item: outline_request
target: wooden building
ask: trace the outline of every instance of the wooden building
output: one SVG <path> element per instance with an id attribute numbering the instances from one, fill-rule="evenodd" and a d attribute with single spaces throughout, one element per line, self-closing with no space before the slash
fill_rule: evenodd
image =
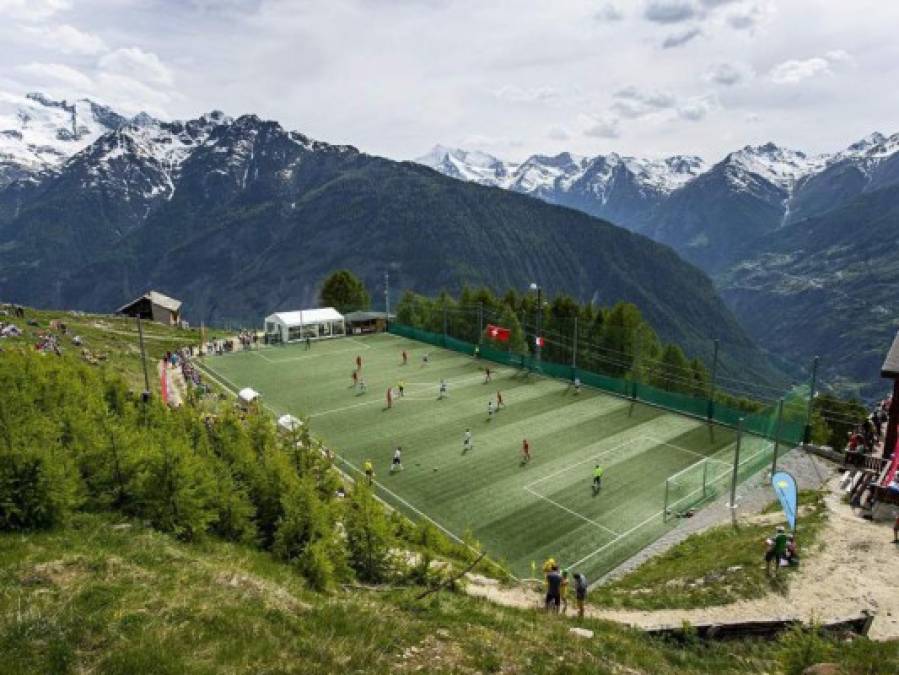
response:
<path id="1" fill-rule="evenodd" d="M 181 320 L 181 312 L 182 302 L 155 291 L 150 291 L 121 307 L 115 313 L 148 320 L 168 325 L 179 325 Z"/>

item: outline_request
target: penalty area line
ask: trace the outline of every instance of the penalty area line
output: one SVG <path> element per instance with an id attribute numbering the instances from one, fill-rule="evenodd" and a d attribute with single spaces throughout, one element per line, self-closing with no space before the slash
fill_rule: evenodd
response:
<path id="1" fill-rule="evenodd" d="M 550 498 L 536 492 L 527 487 L 523 488 L 530 494 L 543 500 L 548 502 L 558 508 L 612 535 L 617 538 L 621 534 L 595 521 L 580 514 L 557 502 Z"/>

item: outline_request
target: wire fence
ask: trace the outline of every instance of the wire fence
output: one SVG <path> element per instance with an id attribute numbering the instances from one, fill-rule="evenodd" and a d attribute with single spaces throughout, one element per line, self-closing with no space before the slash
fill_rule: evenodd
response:
<path id="1" fill-rule="evenodd" d="M 492 318 L 483 313 L 443 312 L 441 330 L 437 332 L 392 321 L 389 329 L 391 333 L 473 356 L 477 349 L 480 359 L 539 373 L 571 382 L 577 379 L 583 384 L 611 394 L 732 428 L 742 424 L 743 432 L 787 444 L 802 443 L 808 422 L 808 395 L 803 390 L 771 391 L 768 397 L 747 397 L 738 401 L 733 389 L 726 389 L 715 380 L 704 382 L 697 380 L 693 370 L 647 361 L 639 362 L 639 356 L 589 343 L 583 351 L 579 342 L 566 363 L 557 362 L 551 349 L 521 352 L 502 347 L 494 341 L 482 339 L 483 328 Z M 582 358 L 592 348 L 600 356 L 588 362 L 594 369 L 584 368 Z M 546 346 L 560 339 L 549 333 Z"/>

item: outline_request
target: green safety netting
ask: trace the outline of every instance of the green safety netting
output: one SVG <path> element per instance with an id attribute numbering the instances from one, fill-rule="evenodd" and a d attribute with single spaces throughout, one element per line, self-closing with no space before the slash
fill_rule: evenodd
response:
<path id="1" fill-rule="evenodd" d="M 771 441 L 778 439 L 781 444 L 797 444 L 802 442 L 807 422 L 807 406 L 798 396 L 784 399 L 782 414 L 777 403 L 755 412 L 746 412 L 705 397 L 660 389 L 647 383 L 590 372 L 571 365 L 536 359 L 533 355 L 516 353 L 483 343 L 480 347 L 480 358 L 496 363 L 539 372 L 544 375 L 570 381 L 577 375 L 583 384 L 603 391 L 690 416 L 705 419 L 734 429 L 741 425 L 744 432 Z M 445 334 L 432 332 L 392 321 L 388 330 L 393 334 L 454 351 L 471 355 L 475 352 L 475 344 Z M 751 455 L 760 466 L 765 465 L 764 453 L 760 451 Z M 685 491 L 692 492 L 692 478 L 685 478 Z M 746 475 L 752 474 L 747 463 Z M 773 447 L 773 442 L 765 447 Z"/>

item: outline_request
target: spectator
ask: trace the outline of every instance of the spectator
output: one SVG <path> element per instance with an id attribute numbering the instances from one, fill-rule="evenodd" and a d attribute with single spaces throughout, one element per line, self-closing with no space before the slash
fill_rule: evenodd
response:
<path id="1" fill-rule="evenodd" d="M 587 581 L 584 575 L 579 572 L 575 572 L 573 576 L 575 584 L 576 601 L 578 613 L 578 618 L 583 618 L 584 616 L 585 603 L 587 592 Z M 899 519 L 897 519 L 897 524 L 899 524 Z"/>
<path id="2" fill-rule="evenodd" d="M 767 548 L 765 556 L 766 567 L 766 571 L 770 576 L 771 567 L 771 563 L 774 562 L 774 575 L 776 578 L 781 558 L 782 560 L 786 553 L 787 541 L 787 537 L 783 526 L 778 526 L 774 538 L 766 540 Z"/>
<path id="3" fill-rule="evenodd" d="M 554 564 L 546 577 L 547 589 L 545 604 L 546 610 L 555 613 L 559 612 L 561 601 L 561 587 L 563 578 L 559 571 L 559 566 Z"/>
<path id="4" fill-rule="evenodd" d="M 790 566 L 797 566 L 799 563 L 798 549 L 795 538 L 795 534 L 789 534 L 785 555 L 785 559 Z"/>

